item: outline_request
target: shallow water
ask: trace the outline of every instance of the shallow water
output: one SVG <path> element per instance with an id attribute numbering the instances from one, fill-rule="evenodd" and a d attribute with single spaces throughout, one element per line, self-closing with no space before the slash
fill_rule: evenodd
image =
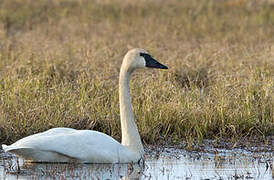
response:
<path id="1" fill-rule="evenodd" d="M 239 150 L 215 150 L 215 153 L 208 153 L 194 152 L 190 153 L 183 150 L 172 148 L 163 148 L 161 152 L 149 149 L 148 148 L 144 167 L 137 164 L 26 164 L 23 160 L 12 155 L 1 152 L 0 163 L 0 179 L 268 179 L 272 179 L 274 175 L 272 170 L 273 166 L 273 152 L 255 153 Z"/>

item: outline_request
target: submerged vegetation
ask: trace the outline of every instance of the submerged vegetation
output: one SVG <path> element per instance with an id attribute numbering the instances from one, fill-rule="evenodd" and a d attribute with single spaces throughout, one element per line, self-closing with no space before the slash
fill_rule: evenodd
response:
<path id="1" fill-rule="evenodd" d="M 145 48 L 157 59 L 169 67 L 168 71 L 160 71 L 136 72 L 131 82 L 131 93 L 137 124 L 144 143 L 151 144 L 166 141 L 173 143 L 186 141 L 189 146 L 196 140 L 200 141 L 205 138 L 216 139 L 227 138 L 231 141 L 238 141 L 249 137 L 265 141 L 267 136 L 274 136 L 274 5 L 267 1 L 225 0 L 180 0 L 162 1 L 158 0 L 140 1 L 91 1 L 87 0 L 75 1 L 71 0 L 49 1 L 35 0 L 18 1 L 0 0 L 0 144 L 13 142 L 25 136 L 55 127 L 70 127 L 78 129 L 92 129 L 104 132 L 119 140 L 121 136 L 119 113 L 118 82 L 120 64 L 124 55 L 128 49 L 135 47 Z"/>

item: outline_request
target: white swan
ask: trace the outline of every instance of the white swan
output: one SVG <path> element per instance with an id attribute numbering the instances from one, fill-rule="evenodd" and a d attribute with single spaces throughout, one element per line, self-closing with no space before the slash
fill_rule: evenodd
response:
<path id="1" fill-rule="evenodd" d="M 54 128 L 41 133 L 35 134 L 21 139 L 9 146 L 3 144 L 2 147 L 5 152 L 11 152 L 31 162 L 71 162 L 94 163 L 119 163 L 138 162 L 142 157 L 144 152 L 142 143 L 135 122 L 131 102 L 129 90 L 129 82 L 131 73 L 138 68 L 149 67 L 154 68 L 167 69 L 167 66 L 161 64 L 154 59 L 143 49 L 136 48 L 129 51 L 124 57 L 120 72 L 119 87 L 119 94 L 122 135 L 122 142 L 121 144 L 111 137 L 98 131 L 86 130 L 77 130 L 69 128 Z"/>

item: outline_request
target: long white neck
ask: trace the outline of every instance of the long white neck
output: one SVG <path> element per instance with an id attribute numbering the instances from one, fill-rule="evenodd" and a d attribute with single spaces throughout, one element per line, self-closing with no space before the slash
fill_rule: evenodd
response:
<path id="1" fill-rule="evenodd" d="M 130 73 L 127 69 L 122 67 L 120 72 L 119 85 L 119 91 L 120 111 L 121 124 L 122 132 L 122 145 L 126 146 L 126 147 L 135 152 L 143 154 L 143 147 L 139 133 L 137 127 L 135 123 L 133 111 L 131 102 L 129 86 L 130 77 L 131 71 Z"/>

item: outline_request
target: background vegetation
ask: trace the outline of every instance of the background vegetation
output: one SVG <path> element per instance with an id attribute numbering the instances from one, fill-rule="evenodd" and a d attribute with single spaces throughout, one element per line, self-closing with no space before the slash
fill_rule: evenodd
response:
<path id="1" fill-rule="evenodd" d="M 56 0 L 24 0 L 0 0 L 0 143 L 11 143 L 25 136 L 55 127 L 70 127 L 78 129 L 92 129 L 104 132 L 120 140 L 120 128 L 118 90 L 118 77 L 121 60 L 129 48 L 138 47 L 146 48 L 156 59 L 170 67 L 168 71 L 146 70 L 137 71 L 131 81 L 131 92 L 137 124 L 144 143 L 153 144 L 165 141 L 176 143 L 184 141 L 190 146 L 194 140 L 227 138 L 231 141 L 240 141 L 246 138 L 265 140 L 267 136 L 274 136 L 274 4 L 260 0 L 186 0 L 182 1 L 176 0 L 122 1 Z"/>

